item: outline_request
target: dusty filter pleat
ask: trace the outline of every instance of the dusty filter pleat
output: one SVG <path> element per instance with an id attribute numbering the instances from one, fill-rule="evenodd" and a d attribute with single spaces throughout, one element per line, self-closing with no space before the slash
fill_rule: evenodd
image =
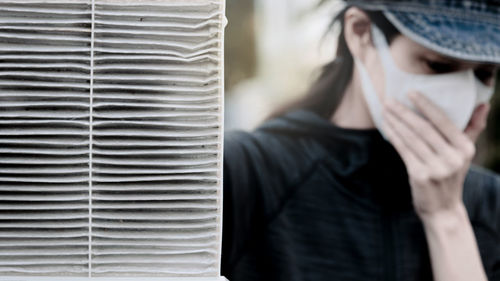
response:
<path id="1" fill-rule="evenodd" d="M 64 1 L 41 3 L 22 1 L 0 1 L 0 252 L 0 276 L 19 275 L 52 275 L 87 276 L 89 240 L 88 230 L 89 180 L 89 115 L 91 12 L 89 1 Z"/>
<path id="2" fill-rule="evenodd" d="M 224 0 L 0 0 L 0 276 L 45 276 L 102 277 L 125 276 L 152 277 L 218 277 L 220 265 L 221 219 L 221 182 L 223 63 L 222 55 Z"/>

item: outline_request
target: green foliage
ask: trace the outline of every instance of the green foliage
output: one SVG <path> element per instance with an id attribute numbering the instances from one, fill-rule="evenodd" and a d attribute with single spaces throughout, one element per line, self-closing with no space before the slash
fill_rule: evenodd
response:
<path id="1" fill-rule="evenodd" d="M 253 0 L 232 0 L 227 2 L 226 7 L 226 13 L 228 20 L 228 26 L 226 27 L 225 42 L 225 84 L 228 94 L 231 88 L 243 80 L 248 79 L 254 76 L 256 71 L 256 36 L 254 28 L 254 4 Z"/>
<path id="2" fill-rule="evenodd" d="M 491 110 L 489 115 L 487 128 L 485 134 L 486 140 L 487 146 L 486 144 L 487 153 L 485 161 L 485 166 L 499 173 L 500 173 L 500 71 L 497 76 L 496 83 L 496 88 L 495 92 L 491 101 Z"/>

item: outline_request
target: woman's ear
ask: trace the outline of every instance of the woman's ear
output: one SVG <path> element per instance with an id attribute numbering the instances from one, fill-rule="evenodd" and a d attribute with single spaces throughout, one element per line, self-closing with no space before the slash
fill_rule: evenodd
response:
<path id="1" fill-rule="evenodd" d="M 344 35 L 346 43 L 353 57 L 365 62 L 366 56 L 366 52 L 371 48 L 375 48 L 372 42 L 371 33 L 371 22 L 369 16 L 365 12 L 360 9 L 356 7 L 350 7 L 346 12 L 344 18 Z"/>

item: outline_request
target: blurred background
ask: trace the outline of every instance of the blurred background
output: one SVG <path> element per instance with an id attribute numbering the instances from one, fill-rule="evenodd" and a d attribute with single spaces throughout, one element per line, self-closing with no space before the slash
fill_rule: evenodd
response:
<path id="1" fill-rule="evenodd" d="M 344 7 L 340 0 L 231 0 L 227 2 L 226 12 L 229 23 L 226 29 L 225 42 L 225 130 L 240 129 L 250 131 L 254 129 L 274 110 L 305 94 L 308 89 L 319 73 L 321 66 L 332 60 L 336 49 L 336 38 L 339 31 L 334 29 L 326 33 L 333 16 Z M 478 150 L 474 162 L 500 173 L 500 91 L 499 82 L 492 103 L 492 109 L 489 117 L 487 129 L 478 142 Z"/>

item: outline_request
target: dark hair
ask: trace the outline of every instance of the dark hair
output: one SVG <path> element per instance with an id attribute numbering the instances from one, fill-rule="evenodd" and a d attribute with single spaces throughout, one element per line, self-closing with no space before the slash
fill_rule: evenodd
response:
<path id="1" fill-rule="evenodd" d="M 324 118 L 330 118 L 337 108 L 343 96 L 344 91 L 351 79 L 352 75 L 354 62 L 345 40 L 343 28 L 344 26 L 344 17 L 345 13 L 350 7 L 348 6 L 334 17 L 329 27 L 330 31 L 335 24 L 340 24 L 340 33 L 338 39 L 338 45 L 335 59 L 329 63 L 322 67 L 321 74 L 305 96 L 282 107 L 273 112 L 267 119 L 271 119 L 282 115 L 288 112 L 299 109 L 304 109 L 314 112 Z M 389 43 L 400 33 L 386 18 L 381 11 L 365 11 L 375 25 L 381 29 Z"/>

